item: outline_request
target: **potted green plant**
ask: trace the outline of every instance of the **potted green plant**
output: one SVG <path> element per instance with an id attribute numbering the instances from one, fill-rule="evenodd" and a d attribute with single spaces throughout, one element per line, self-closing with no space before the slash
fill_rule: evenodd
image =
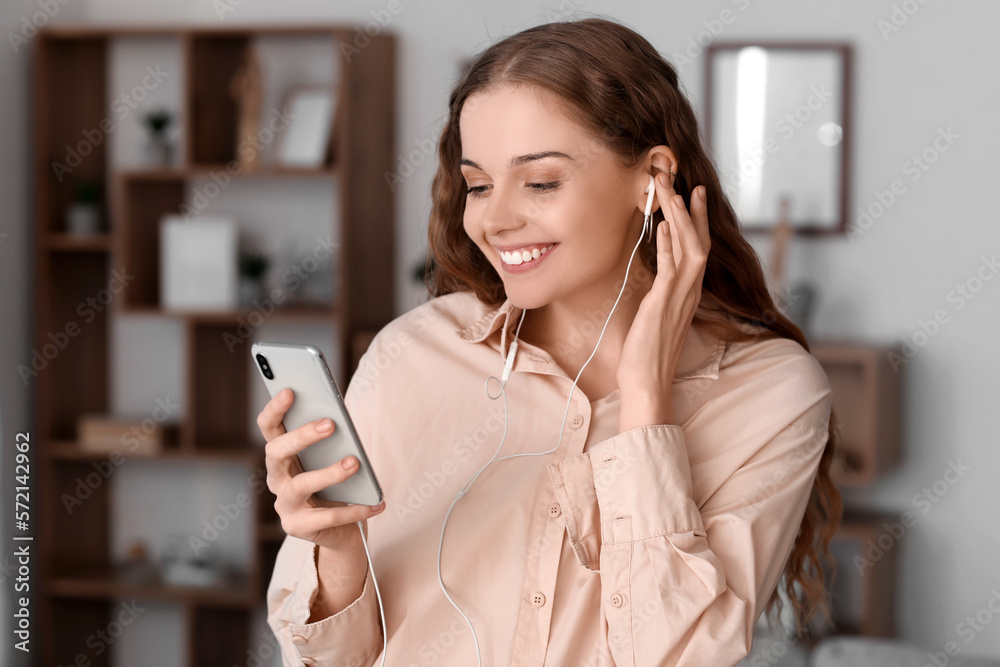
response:
<path id="1" fill-rule="evenodd" d="M 252 305 L 253 301 L 260 298 L 263 286 L 263 279 L 270 264 L 270 260 L 267 255 L 254 251 L 248 251 L 240 256 L 238 264 L 240 277 L 240 299 L 243 305 L 248 306 Z"/>
<path id="2" fill-rule="evenodd" d="M 78 235 L 90 235 L 99 233 L 100 223 L 100 212 L 101 184 L 98 180 L 86 179 L 76 181 L 74 200 L 67 208 L 65 214 L 66 231 L 71 234 Z"/>

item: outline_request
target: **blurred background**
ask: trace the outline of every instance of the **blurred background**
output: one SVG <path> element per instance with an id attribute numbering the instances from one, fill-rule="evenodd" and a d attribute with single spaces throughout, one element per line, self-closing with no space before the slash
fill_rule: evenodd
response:
<path id="1" fill-rule="evenodd" d="M 1000 324 L 999 227 L 986 192 L 995 192 L 999 46 L 990 33 L 1000 19 L 1000 5 L 985 2 L 723 0 L 695 4 L 566 0 L 508 3 L 287 0 L 9 0 L 0 6 L 5 48 L 0 49 L 0 201 L 0 487 L 6 508 L 0 514 L 0 615 L 8 626 L 0 660 L 9 665 L 280 665 L 264 615 L 263 593 L 282 534 L 264 481 L 263 440 L 253 421 L 268 399 L 248 353 L 253 339 L 311 343 L 324 349 L 342 388 L 377 329 L 427 298 L 420 282 L 436 150 L 451 88 L 470 57 L 500 38 L 537 24 L 595 16 L 616 19 L 637 30 L 676 66 L 717 160 L 725 187 L 768 271 L 777 305 L 802 327 L 831 380 L 844 445 L 835 467 L 849 512 L 835 542 L 834 619 L 801 638 L 761 627 L 751 665 L 1000 665 L 1000 531 L 997 524 L 996 329 Z"/>

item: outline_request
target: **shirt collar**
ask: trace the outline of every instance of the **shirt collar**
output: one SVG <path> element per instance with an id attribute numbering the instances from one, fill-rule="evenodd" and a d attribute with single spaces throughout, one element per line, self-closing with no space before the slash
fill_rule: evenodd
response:
<path id="1" fill-rule="evenodd" d="M 721 361 L 727 346 L 727 341 L 713 338 L 699 327 L 691 327 L 682 349 L 675 378 L 677 380 L 700 378 L 718 379 Z M 515 306 L 508 297 L 501 305 L 484 313 L 481 317 L 470 325 L 455 331 L 460 338 L 472 343 L 483 342 L 499 329 L 502 329 L 500 346 L 501 352 L 507 348 L 508 335 L 513 338 L 514 328 L 523 310 Z M 698 309 L 699 314 L 706 309 L 706 301 L 711 301 L 711 296 L 704 294 Z"/>

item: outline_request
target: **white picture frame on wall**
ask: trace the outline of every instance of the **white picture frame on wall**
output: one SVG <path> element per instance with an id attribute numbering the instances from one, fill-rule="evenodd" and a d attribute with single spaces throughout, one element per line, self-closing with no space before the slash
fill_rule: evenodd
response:
<path id="1" fill-rule="evenodd" d="M 276 148 L 276 161 L 279 167 L 297 169 L 320 168 L 326 164 L 326 158 L 330 149 L 335 113 L 335 102 L 333 88 L 328 86 L 298 86 L 291 89 L 287 95 L 284 107 L 285 112 L 290 118 L 288 126 L 280 133 Z"/>
<path id="2" fill-rule="evenodd" d="M 237 239 L 237 222 L 229 216 L 201 216 L 196 220 L 187 221 L 182 215 L 164 215 L 160 221 L 160 306 L 166 310 L 201 311 L 233 310 L 238 306 Z"/>

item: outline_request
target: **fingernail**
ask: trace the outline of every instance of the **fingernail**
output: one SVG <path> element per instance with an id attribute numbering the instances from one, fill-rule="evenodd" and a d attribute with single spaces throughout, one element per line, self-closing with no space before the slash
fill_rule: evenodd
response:
<path id="1" fill-rule="evenodd" d="M 660 185 L 664 187 L 668 187 L 668 182 L 665 174 L 663 173 L 662 173 L 657 176 L 657 179 Z"/>
<path id="2" fill-rule="evenodd" d="M 680 195 L 675 195 L 672 199 L 673 203 L 679 208 L 682 208 L 684 205 L 683 197 Z"/>
<path id="3" fill-rule="evenodd" d="M 287 400 L 291 395 L 291 390 L 288 388 L 284 388 L 279 394 L 279 398 L 282 400 Z"/>
<path id="4" fill-rule="evenodd" d="M 349 469 L 354 468 L 357 464 L 357 460 L 354 456 L 349 456 L 343 460 L 342 464 L 345 469 Z"/>
<path id="5" fill-rule="evenodd" d="M 698 198 L 702 201 L 705 201 L 706 195 L 706 189 L 704 186 L 700 186 L 697 190 L 697 194 Z"/>
<path id="6" fill-rule="evenodd" d="M 333 422 L 328 417 L 319 422 L 317 426 L 317 429 L 322 432 L 327 432 L 332 430 L 333 426 Z"/>
<path id="7" fill-rule="evenodd" d="M 384 510 L 385 508 L 385 501 L 383 501 L 378 505 L 374 506 L 370 506 L 371 509 L 373 513 L 378 513 Z"/>

